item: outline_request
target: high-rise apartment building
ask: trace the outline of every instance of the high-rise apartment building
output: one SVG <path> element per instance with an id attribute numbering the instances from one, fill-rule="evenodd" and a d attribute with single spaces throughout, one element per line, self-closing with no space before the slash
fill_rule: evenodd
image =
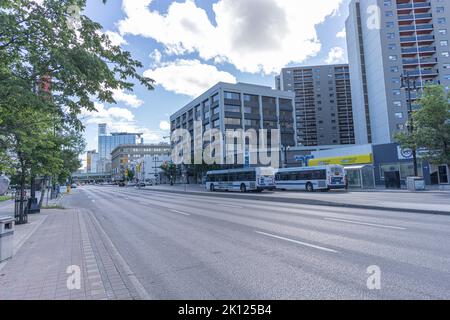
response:
<path id="1" fill-rule="evenodd" d="M 280 76 L 276 77 L 275 84 L 277 89 L 295 93 L 295 104 L 297 128 L 296 138 L 299 145 L 304 146 L 336 145 L 341 144 L 354 144 L 355 140 L 354 136 L 351 91 L 349 69 L 348 65 L 342 64 L 340 65 L 332 65 L 305 67 L 295 67 L 282 69 Z"/>
<path id="2" fill-rule="evenodd" d="M 416 101 L 421 89 L 428 83 L 443 85 L 447 90 L 450 85 L 450 46 L 449 42 L 450 22 L 450 0 L 352 0 L 350 4 L 350 13 L 346 24 L 354 118 L 356 140 L 358 144 L 370 143 L 379 144 L 393 142 L 395 133 L 407 130 L 407 123 L 409 114 L 407 93 L 402 88 L 402 77 L 407 75 L 416 82 L 417 91 L 412 93 L 411 102 L 414 108 L 418 108 Z"/>

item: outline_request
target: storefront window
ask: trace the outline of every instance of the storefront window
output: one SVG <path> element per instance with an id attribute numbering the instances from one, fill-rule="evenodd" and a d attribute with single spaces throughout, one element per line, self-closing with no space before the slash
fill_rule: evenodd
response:
<path id="1" fill-rule="evenodd" d="M 384 173 L 387 172 L 394 172 L 396 171 L 400 173 L 400 177 L 402 180 L 406 180 L 408 176 L 409 177 L 414 176 L 414 166 L 413 162 L 404 162 L 400 163 L 396 163 L 390 164 L 380 165 L 380 169 L 381 179 L 384 179 Z M 418 162 L 418 172 L 419 176 L 423 177 L 423 172 L 422 163 Z"/>
<path id="2" fill-rule="evenodd" d="M 401 179 L 407 179 L 407 177 L 410 177 L 415 175 L 414 170 L 414 166 L 413 162 L 409 162 L 411 163 L 400 163 L 400 173 Z M 418 175 L 421 177 L 423 177 L 422 163 L 418 163 Z"/>
<path id="3" fill-rule="evenodd" d="M 384 179 L 385 177 L 385 172 L 400 171 L 400 167 L 398 163 L 394 164 L 390 164 L 380 165 L 380 169 L 381 179 Z"/>

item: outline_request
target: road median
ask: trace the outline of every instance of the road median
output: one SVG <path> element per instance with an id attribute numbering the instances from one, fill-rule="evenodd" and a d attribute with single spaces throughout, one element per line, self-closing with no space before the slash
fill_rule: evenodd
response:
<path id="1" fill-rule="evenodd" d="M 421 209 L 409 207 L 401 207 L 389 205 L 385 205 L 359 204 L 342 202 L 336 201 L 324 200 L 288 197 L 265 193 L 259 194 L 245 193 L 247 194 L 240 193 L 212 192 L 188 190 L 186 191 L 179 189 L 159 188 L 154 187 L 150 188 L 144 189 L 141 190 L 151 191 L 198 196 L 225 198 L 240 199 L 258 201 L 264 201 L 284 203 L 319 206 L 328 206 L 346 208 L 356 209 L 377 210 L 423 214 L 442 215 L 446 215 L 450 216 L 450 208 L 447 210 L 435 210 Z"/>

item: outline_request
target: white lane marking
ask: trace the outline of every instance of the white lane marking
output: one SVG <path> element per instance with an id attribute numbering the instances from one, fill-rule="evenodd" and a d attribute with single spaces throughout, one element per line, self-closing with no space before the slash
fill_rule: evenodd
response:
<path id="1" fill-rule="evenodd" d="M 181 211 L 175 210 L 170 210 L 171 212 L 187 216 L 188 216 L 192 215 Z"/>
<path id="2" fill-rule="evenodd" d="M 94 203 L 97 201 L 95 200 L 90 200 Z"/>
<path id="3" fill-rule="evenodd" d="M 377 224 L 363 222 L 350 220 L 341 219 L 329 218 L 325 218 L 325 220 L 340 222 L 348 223 L 352 224 L 370 226 L 384 228 L 400 230 L 408 230 L 406 229 L 407 228 L 394 226 Z"/>
<path id="4" fill-rule="evenodd" d="M 218 203 L 216 204 L 224 207 L 235 208 L 242 209 L 245 207 L 233 205 L 220 203 Z"/>
<path id="5" fill-rule="evenodd" d="M 286 241 L 298 244 L 304 246 L 313 248 L 324 251 L 334 253 L 338 253 L 338 251 L 331 249 L 315 245 L 299 241 L 296 240 L 283 237 L 267 233 L 258 231 L 255 231 L 256 233 L 270 237 Z"/>

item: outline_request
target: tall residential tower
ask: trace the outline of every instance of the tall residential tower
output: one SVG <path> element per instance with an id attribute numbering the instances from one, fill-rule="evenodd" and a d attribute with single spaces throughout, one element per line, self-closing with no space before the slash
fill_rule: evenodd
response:
<path id="1" fill-rule="evenodd" d="M 277 89 L 295 93 L 295 104 L 297 128 L 296 138 L 299 146 L 311 146 L 349 144 L 355 144 L 353 121 L 351 93 L 349 69 L 348 65 L 342 64 L 340 65 L 331 65 L 307 67 L 300 67 L 286 68 L 282 69 L 281 75 L 275 78 Z"/>
<path id="2" fill-rule="evenodd" d="M 450 0 L 351 0 L 350 11 L 346 25 L 355 130 L 357 144 L 371 143 L 378 144 L 393 142 L 395 133 L 407 130 L 406 124 L 408 120 L 408 102 L 406 93 L 402 88 L 401 76 L 410 76 L 412 81 L 415 80 L 418 90 L 412 94 L 411 101 L 413 107 L 417 109 L 416 98 L 426 83 L 441 84 L 448 90 L 450 83 L 450 48 L 449 43 L 450 21 Z"/>

